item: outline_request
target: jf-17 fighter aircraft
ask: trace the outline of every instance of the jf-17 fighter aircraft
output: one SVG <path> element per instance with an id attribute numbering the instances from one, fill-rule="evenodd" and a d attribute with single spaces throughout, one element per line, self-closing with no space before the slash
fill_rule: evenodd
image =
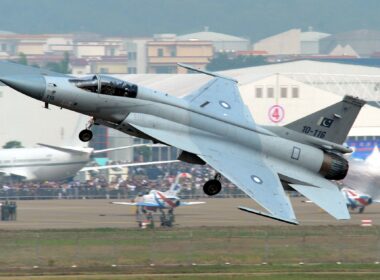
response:
<path id="1" fill-rule="evenodd" d="M 337 219 L 350 219 L 344 198 L 336 185 L 329 180 L 342 180 L 348 172 L 348 162 L 342 155 L 353 151 L 343 144 L 358 113 L 365 102 L 347 95 L 342 101 L 282 127 L 258 126 L 241 99 L 236 80 L 210 72 L 199 70 L 187 65 L 179 64 L 187 69 L 205 74 L 213 77 L 209 82 L 182 98 L 177 98 L 166 93 L 104 75 L 95 75 L 83 78 L 64 76 L 46 76 L 39 74 L 2 76 L 0 81 L 20 92 L 45 103 L 45 108 L 51 104 L 91 116 L 94 124 L 101 124 L 135 136 L 175 147 L 182 151 L 178 159 L 189 163 L 202 164 L 207 163 L 217 171 L 215 177 L 204 184 L 203 189 L 207 195 L 216 195 L 222 188 L 220 181 L 222 174 L 266 210 L 260 210 L 244 206 L 238 208 L 244 211 L 292 224 L 299 224 L 284 188 L 292 188 L 304 195 Z M 91 139 L 90 125 L 80 133 L 80 139 L 86 141 Z"/>

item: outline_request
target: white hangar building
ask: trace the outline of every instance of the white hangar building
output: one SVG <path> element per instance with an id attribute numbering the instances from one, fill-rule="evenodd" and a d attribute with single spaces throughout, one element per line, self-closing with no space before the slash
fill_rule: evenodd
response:
<path id="1" fill-rule="evenodd" d="M 373 67 L 310 61 L 308 60 L 231 70 L 220 72 L 224 75 L 232 77 L 238 80 L 242 98 L 249 108 L 256 122 L 262 124 L 283 125 L 323 108 L 340 101 L 345 94 L 356 96 L 372 102 L 380 101 L 380 69 Z M 51 110 L 43 109 L 42 103 L 23 96 L 2 85 L 0 89 L 0 146 L 11 140 L 19 140 L 26 146 L 32 146 L 39 142 L 60 145 L 72 137 L 78 122 L 78 114 L 52 106 Z M 177 96 L 182 96 L 196 89 L 209 80 L 209 76 L 198 74 L 191 75 L 179 74 L 132 74 L 114 76 L 138 84 L 164 91 Z M 350 139 L 362 141 L 368 152 L 380 139 L 380 109 L 365 104 L 350 133 L 354 137 Z M 110 130 L 97 140 L 106 146 L 125 145 L 133 141 L 128 135 Z M 164 148 L 154 148 L 153 159 L 174 157 L 174 150 L 168 151 Z M 132 155 L 127 151 L 119 152 L 110 157 L 121 160 L 131 159 Z"/>

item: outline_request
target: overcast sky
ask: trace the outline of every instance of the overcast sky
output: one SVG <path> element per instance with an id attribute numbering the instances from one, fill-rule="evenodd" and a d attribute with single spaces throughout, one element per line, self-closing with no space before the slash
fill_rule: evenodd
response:
<path id="1" fill-rule="evenodd" d="M 56 33 L 79 32 L 93 32 L 108 35 L 133 36 L 150 36 L 156 33 L 172 33 L 183 34 L 200 31 L 207 25 L 212 31 L 225 33 L 249 38 L 254 41 L 293 28 L 301 28 L 305 30 L 312 25 L 316 31 L 331 33 L 343 32 L 355 29 L 380 29 L 380 1 L 376 0 L 231 0 L 64 0 L 0 0 L 0 30 L 12 31 L 18 33 Z"/>

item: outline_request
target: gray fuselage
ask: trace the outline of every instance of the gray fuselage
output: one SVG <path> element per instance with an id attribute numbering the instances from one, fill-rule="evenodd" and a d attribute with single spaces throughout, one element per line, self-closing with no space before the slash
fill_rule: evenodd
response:
<path id="1" fill-rule="evenodd" d="M 271 162 L 276 161 L 280 164 L 295 164 L 299 166 L 301 171 L 305 169 L 316 173 L 320 171 L 324 160 L 324 152 L 317 148 L 280 137 L 266 129 L 259 126 L 252 127 L 244 124 L 244 122 L 237 123 L 229 119 L 227 108 L 226 114 L 214 115 L 206 115 L 199 108 L 191 107 L 187 100 L 174 97 L 168 94 L 142 87 L 138 87 L 137 97 L 116 96 L 89 91 L 78 87 L 68 79 L 63 77 L 45 77 L 47 86 L 41 101 L 43 101 L 74 111 L 89 115 L 116 129 L 128 133 L 127 128 L 131 125 L 164 131 L 168 131 L 187 136 L 191 140 L 191 136 L 198 135 L 212 141 L 221 141 L 225 143 L 239 143 L 242 147 L 260 154 L 264 159 L 271 157 Z M 187 151 L 188 147 L 188 142 L 183 145 L 179 144 L 177 148 Z M 194 146 L 191 152 L 196 154 L 198 150 Z"/>

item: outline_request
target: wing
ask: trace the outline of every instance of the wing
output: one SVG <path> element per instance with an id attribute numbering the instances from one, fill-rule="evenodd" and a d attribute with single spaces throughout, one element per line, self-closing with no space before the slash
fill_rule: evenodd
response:
<path id="1" fill-rule="evenodd" d="M 135 206 L 138 204 L 134 202 L 111 202 L 111 204 L 120 205 Z"/>
<path id="2" fill-rule="evenodd" d="M 76 149 L 76 148 L 67 147 L 63 147 L 46 144 L 40 143 L 36 143 L 40 146 L 45 147 L 56 150 L 70 154 L 78 155 L 82 155 L 89 154 L 89 152 L 85 150 L 80 150 L 80 148 Z"/>
<path id="3" fill-rule="evenodd" d="M 137 144 L 125 146 L 113 148 L 104 149 L 100 150 L 95 150 L 91 153 L 94 154 L 99 154 L 101 153 L 114 151 L 126 149 L 132 148 L 145 147 L 166 147 L 166 145 L 158 144 L 152 144 L 148 143 L 146 144 Z"/>
<path id="4" fill-rule="evenodd" d="M 177 160 L 171 160 L 167 161 L 162 161 L 144 162 L 135 163 L 119 164 L 102 166 L 86 167 L 82 168 L 79 172 L 81 172 L 95 170 L 109 169 L 116 168 L 127 167 L 142 166 L 160 164 L 165 164 L 169 163 L 180 162 Z"/>
<path id="5" fill-rule="evenodd" d="M 8 168 L 4 169 L 0 169 L 0 173 L 5 174 L 3 175 L 8 176 L 13 175 L 22 177 L 25 179 L 29 180 L 33 180 L 37 179 L 34 173 L 33 173 L 26 169 L 20 168 Z"/>
<path id="6" fill-rule="evenodd" d="M 255 128 L 255 124 L 251 116 L 247 107 L 242 100 L 237 86 L 237 82 L 232 80 L 216 77 L 194 92 L 183 98 L 190 102 L 190 108 L 195 111 L 199 111 L 208 115 L 211 116 L 232 121 L 238 124 L 247 126 L 251 128 Z"/>
<path id="7" fill-rule="evenodd" d="M 151 203 L 139 202 L 111 202 L 111 204 L 120 205 L 135 206 L 152 207 L 160 207 L 160 205 Z"/>
<path id="8" fill-rule="evenodd" d="M 259 155 L 252 152 L 248 153 L 242 149 L 233 149 L 234 153 L 223 154 L 209 150 L 207 157 L 206 155 L 199 156 L 246 193 L 250 197 L 267 210 L 269 214 L 252 209 L 243 207 L 240 209 L 250 212 L 290 223 L 297 224 L 295 215 L 289 199 L 285 193 L 277 173 L 264 163 L 261 159 Z"/>
<path id="9" fill-rule="evenodd" d="M 197 205 L 204 204 L 207 202 L 202 202 L 198 201 L 194 202 L 182 202 L 181 200 L 180 205 L 181 206 L 188 206 Z"/>

